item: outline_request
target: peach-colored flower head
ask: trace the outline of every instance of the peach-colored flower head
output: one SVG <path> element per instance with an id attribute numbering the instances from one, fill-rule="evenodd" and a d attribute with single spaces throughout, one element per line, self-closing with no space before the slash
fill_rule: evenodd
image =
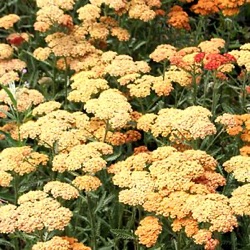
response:
<path id="1" fill-rule="evenodd" d="M 49 181 L 43 188 L 45 193 L 51 193 L 54 198 L 62 197 L 64 200 L 68 200 L 78 198 L 79 194 L 79 193 L 76 188 L 67 183 L 65 183 L 58 181 Z"/>
<path id="2" fill-rule="evenodd" d="M 20 20 L 20 17 L 18 15 L 14 14 L 10 14 L 6 15 L 0 18 L 0 28 L 3 28 L 7 30 L 13 27 L 14 24 Z"/>
<path id="3" fill-rule="evenodd" d="M 162 230 L 162 227 L 160 223 L 159 222 L 158 218 L 152 216 L 148 216 L 146 217 L 140 221 L 140 226 L 136 229 L 135 234 L 136 235 L 139 237 L 139 243 L 146 246 L 147 247 L 152 247 L 157 241 L 158 237 Z"/>

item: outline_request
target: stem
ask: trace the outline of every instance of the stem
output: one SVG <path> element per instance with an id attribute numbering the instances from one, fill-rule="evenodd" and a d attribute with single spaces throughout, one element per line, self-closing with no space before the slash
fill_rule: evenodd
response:
<path id="1" fill-rule="evenodd" d="M 18 174 L 14 173 L 14 182 L 13 186 L 14 190 L 14 204 L 18 204 L 17 203 L 19 196 L 18 192 L 19 182 L 19 178 Z"/>
<path id="2" fill-rule="evenodd" d="M 107 120 L 106 123 L 105 128 L 105 132 L 103 140 L 103 142 L 105 142 L 107 137 L 107 134 L 109 130 L 109 120 Z"/>
<path id="3" fill-rule="evenodd" d="M 91 240 L 91 244 L 92 250 L 97 250 L 96 234 L 95 221 L 95 220 L 92 208 L 94 206 L 91 206 L 91 200 L 88 194 L 86 194 L 88 210 L 89 219 L 91 228 L 91 233 L 92 235 Z"/>

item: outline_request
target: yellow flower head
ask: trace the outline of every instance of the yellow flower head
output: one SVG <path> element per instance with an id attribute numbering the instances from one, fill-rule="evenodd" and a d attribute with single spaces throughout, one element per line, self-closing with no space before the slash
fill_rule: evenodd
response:
<path id="1" fill-rule="evenodd" d="M 41 191 L 31 191 L 19 197 L 18 202 L 19 205 L 16 210 L 18 215 L 18 218 L 16 224 L 16 228 L 19 230 L 27 233 L 31 233 L 37 230 L 41 230 L 45 228 L 49 231 L 59 230 L 63 230 L 67 226 L 70 221 L 73 214 L 69 209 L 61 206 L 59 202 L 47 196 L 47 194 Z"/>
<path id="2" fill-rule="evenodd" d="M 9 205 L 4 205 L 0 206 L 0 232 L 6 234 L 13 233 L 15 230 L 16 226 L 16 222 L 18 214 L 17 214 L 16 210 L 16 206 L 15 206 L 11 204 L 7 204 Z"/>
<path id="3" fill-rule="evenodd" d="M 6 15 L 1 18 L 0 19 L 0 28 L 3 28 L 7 30 L 8 29 L 12 28 L 14 24 L 20 20 L 20 17 L 15 14 L 8 14 L 10 15 Z"/>
<path id="4" fill-rule="evenodd" d="M 83 176 L 77 176 L 72 182 L 73 185 L 80 190 L 87 191 L 85 192 L 93 191 L 97 190 L 102 184 L 99 178 L 94 176 L 89 175 L 85 175 Z"/>
<path id="5" fill-rule="evenodd" d="M 31 148 L 28 146 L 25 146 L 21 147 L 12 147 L 4 149 L 0 154 L 0 169 L 3 171 L 13 171 L 18 174 L 22 175 L 35 171 L 39 165 L 46 165 L 48 160 L 48 156 L 37 152 L 33 152 Z"/>
<path id="6" fill-rule="evenodd" d="M 250 207 L 250 184 L 246 184 L 242 186 L 240 186 L 237 188 L 232 192 L 232 197 L 228 200 L 230 201 L 230 205 L 232 208 L 235 214 L 240 215 L 240 216 L 247 215 L 249 216 L 250 214 L 249 205 Z"/>
<path id="7" fill-rule="evenodd" d="M 52 196 L 55 198 L 60 197 L 64 199 L 64 200 L 68 200 L 77 198 L 79 195 L 79 193 L 76 188 L 75 188 L 69 184 L 58 181 L 51 181 L 46 184 L 43 189 L 45 190 L 43 191 L 47 193 L 51 192 Z"/>
<path id="8" fill-rule="evenodd" d="M 238 181 L 243 182 L 250 182 L 250 157 L 238 155 L 233 157 L 229 160 L 225 162 L 224 162 L 223 166 L 227 172 L 231 173 L 232 172 L 234 176 Z"/>
<path id="9" fill-rule="evenodd" d="M 121 92 L 115 89 L 109 89 L 104 91 L 103 91 L 97 99 L 92 99 L 86 102 L 84 106 L 85 110 L 89 113 L 92 113 L 98 118 L 105 121 L 109 121 L 110 126 L 114 129 L 121 128 L 125 126 L 130 120 L 130 114 L 128 113 L 132 112 L 132 109 L 126 98 L 123 96 Z"/>

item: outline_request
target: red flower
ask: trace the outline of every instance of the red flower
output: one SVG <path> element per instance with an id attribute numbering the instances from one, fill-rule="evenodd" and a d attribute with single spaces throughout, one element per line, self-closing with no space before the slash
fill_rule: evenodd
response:
<path id="1" fill-rule="evenodd" d="M 16 46 L 19 46 L 26 40 L 21 36 L 22 35 L 17 33 L 13 33 L 9 35 L 6 39 L 9 44 Z"/>
<path id="2" fill-rule="evenodd" d="M 199 53 L 194 56 L 194 60 L 196 63 L 200 63 L 203 59 L 205 56 L 205 52 L 201 52 Z"/>

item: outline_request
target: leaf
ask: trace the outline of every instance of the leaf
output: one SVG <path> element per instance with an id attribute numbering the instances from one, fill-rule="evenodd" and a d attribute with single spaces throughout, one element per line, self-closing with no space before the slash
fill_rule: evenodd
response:
<path id="1" fill-rule="evenodd" d="M 123 239 L 129 239 L 134 240 L 135 238 L 134 234 L 127 230 L 123 229 L 111 229 L 110 231 L 115 237 Z"/>
<path id="2" fill-rule="evenodd" d="M 5 86 L 1 85 L 1 86 L 7 94 L 11 100 L 12 103 L 15 108 L 16 110 L 17 108 L 17 102 L 14 96 L 10 90 Z"/>

